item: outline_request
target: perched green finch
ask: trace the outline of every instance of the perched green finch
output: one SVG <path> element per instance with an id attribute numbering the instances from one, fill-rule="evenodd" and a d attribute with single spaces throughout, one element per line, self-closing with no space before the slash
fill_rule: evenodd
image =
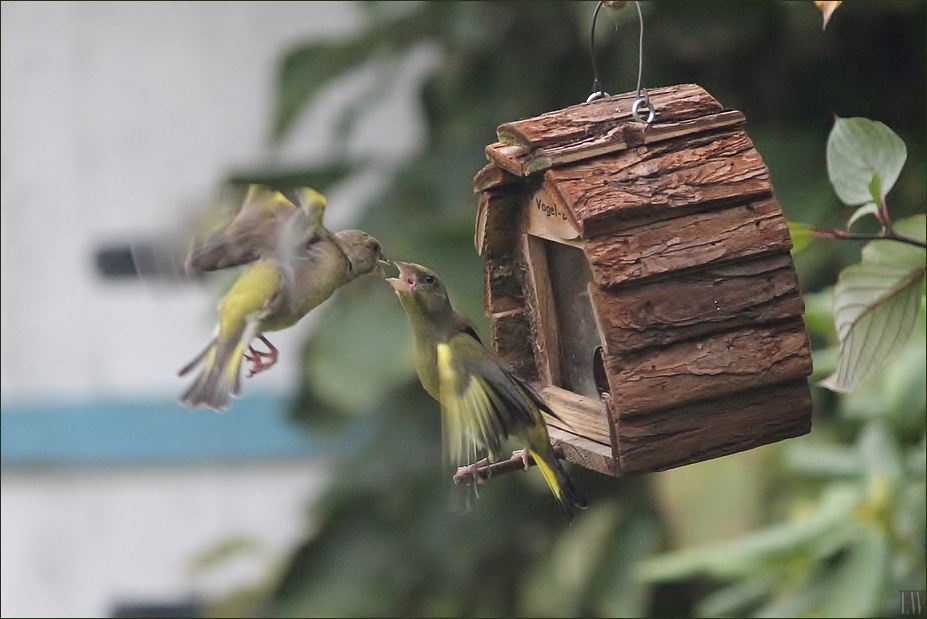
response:
<path id="1" fill-rule="evenodd" d="M 250 263 L 218 305 L 219 320 L 215 336 L 203 351 L 178 373 L 181 377 L 200 365 L 199 374 L 180 401 L 189 408 L 204 407 L 220 410 L 228 408 L 230 398 L 240 391 L 242 357 L 250 362 L 249 376 L 271 367 L 277 360 L 277 350 L 262 334 L 288 328 L 327 299 L 340 287 L 363 275 L 380 269 L 379 262 L 385 260 L 379 242 L 364 232 L 352 229 L 332 234 L 320 223 L 326 201 L 313 190 L 297 190 L 299 208 L 280 193 L 263 187 L 252 187 L 241 213 L 222 232 L 193 246 L 187 260 L 188 269 L 209 270 Z M 268 348 L 269 352 L 255 350 L 250 344 L 257 336 Z"/>
<path id="2" fill-rule="evenodd" d="M 587 508 L 587 503 L 555 456 L 541 411 L 556 417 L 538 394 L 489 349 L 483 345 L 472 322 L 452 307 L 445 286 L 433 272 L 419 265 L 396 262 L 400 277 L 388 279 L 407 314 L 415 337 L 415 362 L 418 375 L 425 390 L 442 404 L 445 455 L 452 465 L 474 462 L 479 452 L 487 452 L 491 461 L 497 459 L 504 439 L 511 437 L 526 447 L 511 457 L 523 459 L 527 468 L 530 453 L 568 518 L 572 520 L 575 508 Z"/>

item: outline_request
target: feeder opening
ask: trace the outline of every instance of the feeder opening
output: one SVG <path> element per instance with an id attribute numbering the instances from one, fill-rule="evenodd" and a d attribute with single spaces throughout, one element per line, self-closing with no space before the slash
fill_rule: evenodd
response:
<path id="1" fill-rule="evenodd" d="M 588 290 L 588 284 L 594 280 L 583 250 L 573 246 L 547 240 L 539 240 L 546 258 L 550 287 L 549 293 L 552 298 L 555 315 L 554 321 L 557 326 L 559 351 L 551 351 L 552 355 L 557 354 L 559 362 L 559 377 L 554 376 L 553 384 L 572 392 L 597 400 L 601 397 L 595 374 L 596 350 L 602 346 Z"/>

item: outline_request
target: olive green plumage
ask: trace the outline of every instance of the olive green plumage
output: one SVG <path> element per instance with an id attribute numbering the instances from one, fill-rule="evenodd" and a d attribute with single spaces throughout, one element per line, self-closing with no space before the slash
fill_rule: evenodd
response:
<path id="1" fill-rule="evenodd" d="M 265 186 L 256 184 L 250 186 L 241 208 L 233 220 L 225 222 L 221 229 L 203 238 L 196 238 L 191 245 L 186 261 L 186 268 L 189 273 L 207 272 L 250 263 L 275 252 L 287 253 L 296 239 L 283 235 L 284 231 L 296 236 L 311 235 L 322 228 L 326 199 L 313 189 L 307 188 L 296 190 L 300 207 L 280 192 Z"/>
<path id="2" fill-rule="evenodd" d="M 378 261 L 384 260 L 380 245 L 373 237 L 361 231 L 351 230 L 332 233 L 321 224 L 326 200 L 312 189 L 296 190 L 299 208 L 281 193 L 262 186 L 252 186 L 238 216 L 225 228 L 211 237 L 195 242 L 188 255 L 187 268 L 192 271 L 214 270 L 244 264 L 248 265 L 218 305 L 219 320 L 215 336 L 201 353 L 179 372 L 182 377 L 200 365 L 199 374 L 180 400 L 188 408 L 206 407 L 221 411 L 228 407 L 230 398 L 240 392 L 242 357 L 252 361 L 251 374 L 267 368 L 276 360 L 276 349 L 263 337 L 263 333 L 288 328 L 331 296 L 335 290 L 360 276 L 379 269 Z M 271 349 L 270 353 L 257 352 L 249 346 L 254 338 L 260 338 Z"/>
<path id="3" fill-rule="evenodd" d="M 480 341 L 477 330 L 471 321 L 452 307 L 445 286 L 433 272 L 419 265 L 396 262 L 400 276 L 389 280 L 408 316 L 415 338 L 415 361 L 417 373 L 425 390 L 442 404 L 445 455 L 451 465 L 459 466 L 475 462 L 483 451 L 493 460 L 498 458 L 504 440 L 510 437 L 521 443 L 532 456 L 568 518 L 572 519 L 576 507 L 585 508 L 588 504 L 555 457 L 541 411 L 556 417 L 536 392 Z"/>

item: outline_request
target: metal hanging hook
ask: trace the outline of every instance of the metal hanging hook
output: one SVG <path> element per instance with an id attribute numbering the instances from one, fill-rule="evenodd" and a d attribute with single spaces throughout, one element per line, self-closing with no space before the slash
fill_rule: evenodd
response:
<path id="1" fill-rule="evenodd" d="M 600 0 L 597 4 L 592 19 L 590 34 L 590 52 L 591 60 L 594 76 L 593 92 L 588 96 L 586 103 L 610 96 L 602 88 L 595 52 L 594 40 L 595 36 L 595 29 L 598 15 L 600 10 L 605 3 L 605 0 Z"/>
<path id="2" fill-rule="evenodd" d="M 640 27 L 638 51 L 638 69 L 636 93 L 637 98 L 632 105 L 632 116 L 636 122 L 643 122 L 649 124 L 655 116 L 655 110 L 649 99 L 646 89 L 642 87 L 643 51 L 643 40 L 644 24 L 640 2 L 636 0 L 634 2 L 638 15 Z M 603 90 L 599 72 L 598 65 L 595 54 L 594 40 L 597 17 L 602 6 L 610 3 L 605 0 L 599 0 L 593 15 L 590 36 L 590 53 L 594 76 L 593 92 L 587 99 L 587 103 L 610 96 Z"/>

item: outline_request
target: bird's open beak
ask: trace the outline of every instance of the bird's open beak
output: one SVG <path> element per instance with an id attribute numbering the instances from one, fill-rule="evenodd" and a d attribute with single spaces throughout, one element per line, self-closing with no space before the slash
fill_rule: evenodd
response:
<path id="1" fill-rule="evenodd" d="M 415 282 L 412 266 L 407 263 L 396 261 L 394 263 L 400 272 L 398 278 L 388 278 L 386 281 L 398 292 L 411 293 L 411 289 Z"/>
<path id="2" fill-rule="evenodd" d="M 380 277 L 386 277 L 386 272 L 384 267 L 393 264 L 386 257 L 381 255 L 378 259 L 374 270 L 375 274 Z"/>

